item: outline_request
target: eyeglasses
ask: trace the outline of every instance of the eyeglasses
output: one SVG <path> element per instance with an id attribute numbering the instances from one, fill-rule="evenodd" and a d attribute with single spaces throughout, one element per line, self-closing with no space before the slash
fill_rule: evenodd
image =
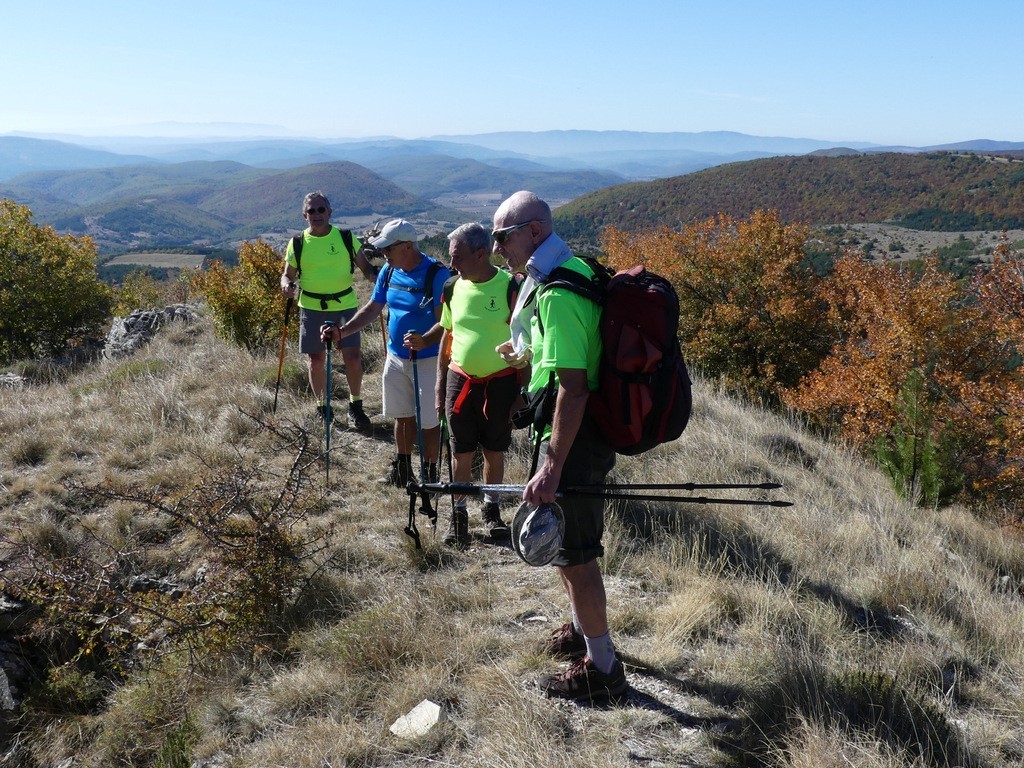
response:
<path id="1" fill-rule="evenodd" d="M 533 220 L 529 220 L 521 223 L 493 230 L 491 234 L 494 241 L 498 244 L 503 244 L 512 232 L 529 225 Z"/>
<path id="2" fill-rule="evenodd" d="M 307 215 L 315 213 L 323 214 L 327 209 L 325 206 L 319 206 L 315 208 L 308 208 L 305 212 Z"/>

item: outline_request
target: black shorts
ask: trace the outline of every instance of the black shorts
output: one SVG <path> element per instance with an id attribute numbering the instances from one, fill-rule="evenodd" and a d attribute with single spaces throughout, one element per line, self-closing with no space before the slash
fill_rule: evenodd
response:
<path id="1" fill-rule="evenodd" d="M 462 400 L 458 413 L 453 412 L 454 405 L 466 382 L 466 377 L 449 369 L 447 373 L 445 410 L 454 454 L 473 452 L 479 446 L 489 451 L 505 452 L 511 444 L 512 426 L 509 412 L 520 393 L 519 377 L 514 373 L 471 384 L 468 395 Z"/>
<path id="2" fill-rule="evenodd" d="M 565 533 L 562 547 L 550 564 L 563 567 L 584 564 L 603 555 L 604 498 L 565 496 L 557 500 L 565 515 Z M 585 415 L 562 470 L 559 487 L 563 489 L 569 486 L 602 484 L 615 464 L 615 453 L 590 417 Z M 548 447 L 546 440 L 541 447 L 541 463 Z"/>

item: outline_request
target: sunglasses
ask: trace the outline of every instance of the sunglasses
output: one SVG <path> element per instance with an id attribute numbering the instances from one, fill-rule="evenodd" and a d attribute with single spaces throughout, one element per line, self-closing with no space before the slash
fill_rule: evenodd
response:
<path id="1" fill-rule="evenodd" d="M 308 215 L 309 214 L 317 213 L 322 214 L 328 209 L 324 206 L 318 206 L 320 207 L 306 209 L 305 213 Z"/>
<path id="2" fill-rule="evenodd" d="M 534 220 L 529 220 L 521 223 L 493 230 L 491 234 L 494 241 L 499 244 L 503 244 L 511 234 L 513 232 L 530 224 Z"/>

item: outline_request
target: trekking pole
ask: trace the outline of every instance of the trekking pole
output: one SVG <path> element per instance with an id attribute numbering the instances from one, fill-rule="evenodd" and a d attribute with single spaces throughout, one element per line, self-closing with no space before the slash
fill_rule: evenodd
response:
<path id="1" fill-rule="evenodd" d="M 448 472 L 448 479 L 450 484 L 454 483 L 452 449 L 449 440 L 446 415 L 442 407 L 440 417 L 440 450 L 443 451 L 447 448 L 446 455 L 446 465 Z M 449 493 L 453 512 L 455 507 L 455 492 Z"/>
<path id="2" fill-rule="evenodd" d="M 726 483 L 718 483 L 706 484 L 688 482 L 673 484 L 636 484 L 630 483 L 612 484 L 576 485 L 567 487 L 567 491 L 580 491 L 599 490 L 603 491 L 618 490 L 684 490 L 688 491 L 701 490 L 722 490 L 745 489 L 774 490 L 782 488 L 782 484 L 774 482 L 730 484 Z"/>
<path id="3" fill-rule="evenodd" d="M 410 349 L 410 354 L 413 370 L 413 374 L 417 436 L 420 459 L 420 472 L 421 484 L 426 478 L 426 470 L 427 464 L 425 458 L 420 399 L 420 393 L 417 358 L 416 350 Z M 437 514 L 432 507 L 428 491 L 423 491 L 421 497 L 421 507 L 420 512 L 428 517 L 432 525 L 436 525 Z"/>
<path id="4" fill-rule="evenodd" d="M 658 501 L 683 503 L 739 505 L 785 507 L 793 506 L 793 502 L 780 500 L 767 500 L 724 498 L 712 498 L 704 496 L 683 496 L 639 494 L 603 490 L 607 488 L 642 488 L 646 486 L 613 485 L 609 486 L 592 485 L 588 486 L 569 486 L 565 490 L 556 492 L 556 497 L 587 497 L 643 501 Z M 437 483 L 409 484 L 409 494 L 434 492 L 478 496 L 488 493 L 496 495 L 511 495 L 522 496 L 526 485 L 495 484 L 453 483 Z M 781 484 L 773 483 L 756 484 L 732 486 L 717 484 L 706 486 L 712 488 L 727 488 L 732 487 L 743 488 L 774 489 L 781 488 Z M 699 484 L 681 484 L 700 488 Z"/>
<path id="5" fill-rule="evenodd" d="M 325 460 L 326 464 L 325 487 L 329 491 L 331 436 L 332 426 L 331 397 L 332 341 L 329 334 L 326 340 L 326 360 L 325 409 L 324 413 L 325 425 Z M 331 329 L 335 325 L 334 321 L 328 320 L 323 324 Z"/>
<path id="6" fill-rule="evenodd" d="M 287 298 L 283 325 L 277 374 L 277 379 L 275 387 L 275 393 L 272 412 L 276 414 L 278 399 L 278 395 L 281 382 L 283 363 L 286 347 L 286 341 L 289 317 L 293 301 L 293 296 Z M 294 283 L 289 283 L 290 287 L 294 288 Z"/>

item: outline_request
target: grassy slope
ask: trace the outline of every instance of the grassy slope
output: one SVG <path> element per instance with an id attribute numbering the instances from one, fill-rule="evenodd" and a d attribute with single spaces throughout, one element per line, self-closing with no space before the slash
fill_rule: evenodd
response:
<path id="1" fill-rule="evenodd" d="M 157 751 L 183 732 L 194 758 L 220 755 L 219 765 L 385 765 L 620 766 L 636 760 L 665 765 L 756 764 L 773 757 L 792 766 L 1019 765 L 1024 756 L 1023 544 L 961 509 L 921 510 L 896 498 L 876 470 L 793 424 L 731 399 L 698 380 L 694 418 L 681 440 L 638 459 L 621 459 L 614 477 L 622 481 L 783 482 L 787 509 L 642 503 L 615 505 L 608 511 L 605 568 L 614 635 L 635 689 L 622 707 L 586 708 L 541 699 L 532 688 L 533 677 L 554 666 L 533 644 L 565 619 L 565 601 L 552 570 L 525 567 L 508 548 L 485 542 L 471 514 L 476 543 L 465 553 L 446 551 L 420 516 L 425 548 L 417 553 L 401 530 L 408 510 L 405 493 L 375 484 L 393 449 L 381 417 L 373 438 L 340 429 L 334 433 L 333 492 L 305 524 L 336 526 L 316 576 L 287 613 L 288 654 L 250 663 L 224 658 L 214 674 L 188 677 L 168 659 L 150 657 L 152 672 L 135 671 L 95 712 L 45 721 L 21 745 L 41 763 L 152 765 Z M 60 483 L 67 478 L 186 488 L 208 471 L 244 460 L 264 463 L 268 486 L 296 458 L 257 430 L 248 413 L 269 420 L 277 355 L 254 357 L 215 340 L 206 323 L 170 328 L 131 360 L 103 362 L 58 385 L 0 390 L 0 524 L 9 537 L 74 544 L 82 554 L 96 545 L 88 529 L 114 538 L 131 568 L 188 583 L 205 560 L 201 543 L 168 530 L 165 551 L 142 546 L 160 538 L 161 519 L 124 505 L 82 510 L 71 507 Z M 400 742 L 387 731 L 390 724 L 424 698 L 450 703 L 451 721 L 415 742 Z M 276 423 L 313 427 L 299 359 L 291 353 Z M 365 335 L 367 411 L 379 414 L 380 339 Z M 510 457 L 507 480 L 523 481 L 529 451 L 520 439 Z M 322 469 L 312 467 L 310 491 L 322 487 Z"/>

